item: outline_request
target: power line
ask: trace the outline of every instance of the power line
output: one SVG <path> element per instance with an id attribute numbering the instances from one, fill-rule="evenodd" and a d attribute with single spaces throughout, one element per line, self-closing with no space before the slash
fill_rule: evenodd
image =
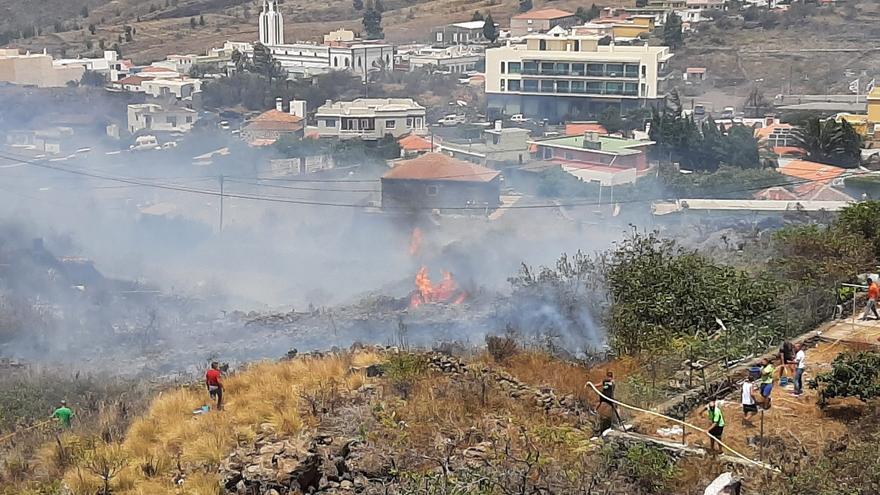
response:
<path id="1" fill-rule="evenodd" d="M 35 160 L 22 159 L 5 153 L 0 153 L 0 157 L 10 161 L 71 174 L 147 187 L 209 196 L 309 206 L 319 206 L 363 209 L 372 207 L 360 204 L 304 200 L 264 195 L 220 192 L 212 190 L 198 189 L 177 184 L 146 182 L 132 178 L 114 176 L 52 165 Z M 515 210 L 539 209 L 643 203 L 665 200 L 665 198 L 645 198 L 616 201 L 590 201 L 526 205 L 500 205 L 492 209 Z M 824 179 L 802 179 L 798 181 L 787 180 L 776 184 L 763 184 L 754 187 L 719 191 L 720 194 L 755 191 L 778 186 L 789 186 L 828 181 Z M 487 210 L 485 206 L 446 207 L 428 206 L 386 206 L 382 208 L 408 211 L 417 210 L 482 211 Z M 869 171 L 851 174 L 850 176 L 859 176 L 873 173 Z M 315 188 L 321 191 L 327 190 Z"/>

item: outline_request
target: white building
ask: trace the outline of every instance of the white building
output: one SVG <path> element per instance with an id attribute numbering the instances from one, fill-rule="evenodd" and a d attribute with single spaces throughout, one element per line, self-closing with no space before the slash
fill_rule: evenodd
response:
<path id="1" fill-rule="evenodd" d="M 191 98 L 194 93 L 201 91 L 202 81 L 197 79 L 183 78 L 179 79 L 161 79 L 145 80 L 140 84 L 146 94 L 157 98 L 173 96 L 179 99 Z"/>
<path id="2" fill-rule="evenodd" d="M 410 133 L 423 134 L 426 130 L 426 109 L 410 98 L 390 98 L 388 99 L 357 99 L 352 101 L 328 102 L 317 109 L 315 116 L 317 127 L 309 130 L 319 137 L 336 138 L 359 138 L 369 140 L 381 139 L 388 134 L 396 138 Z"/>
<path id="3" fill-rule="evenodd" d="M 189 132 L 198 119 L 198 113 L 192 109 L 179 107 L 164 107 L 158 104 L 146 103 L 128 105 L 127 121 L 129 133 L 135 134 L 141 131 L 162 132 Z"/>
<path id="4" fill-rule="evenodd" d="M 282 15 L 275 0 L 264 0 L 260 20 L 260 43 L 268 47 L 273 56 L 291 76 L 309 76 L 336 70 L 348 70 L 361 75 L 366 79 L 370 72 L 394 69 L 394 46 L 378 41 L 367 40 L 335 41 L 340 37 L 331 32 L 328 36 L 331 41 L 326 44 L 304 43 L 284 44 L 284 28 Z M 252 48 L 248 53 L 252 55 Z"/>
<path id="5" fill-rule="evenodd" d="M 523 43 L 486 50 L 486 89 L 489 109 L 506 114 L 523 114 L 530 117 L 555 121 L 582 119 L 597 115 L 609 106 L 625 109 L 644 105 L 666 96 L 666 79 L 670 76 L 667 64 L 673 55 L 667 46 L 647 46 L 599 45 L 600 36 L 552 33 L 526 36 Z"/>
<path id="6" fill-rule="evenodd" d="M 110 83 L 125 78 L 128 72 L 125 61 L 119 59 L 117 53 L 111 50 L 103 51 L 103 57 L 96 58 L 61 59 L 53 61 L 53 65 L 58 68 L 81 67 L 85 70 L 97 72 L 106 75 Z"/>
<path id="7" fill-rule="evenodd" d="M 422 68 L 432 68 L 436 70 L 454 73 L 463 73 L 475 70 L 477 66 L 484 60 L 485 54 L 471 46 L 461 45 L 456 45 L 444 48 L 423 47 L 404 57 L 408 62 L 410 71 Z"/>

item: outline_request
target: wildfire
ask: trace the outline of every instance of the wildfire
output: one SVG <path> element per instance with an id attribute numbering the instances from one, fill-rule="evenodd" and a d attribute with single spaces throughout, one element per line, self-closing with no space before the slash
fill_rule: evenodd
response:
<path id="1" fill-rule="evenodd" d="M 423 241 L 423 234 L 420 228 L 416 227 L 413 231 L 411 237 L 409 249 L 409 253 L 411 256 L 415 256 L 420 253 L 422 247 Z"/>
<path id="2" fill-rule="evenodd" d="M 412 294 L 410 306 L 417 307 L 423 304 L 434 303 L 442 303 L 461 304 L 467 299 L 467 294 L 460 289 L 452 274 L 444 270 L 442 279 L 438 284 L 434 285 L 430 279 L 427 267 L 423 266 L 419 271 L 415 279 L 417 290 Z"/>

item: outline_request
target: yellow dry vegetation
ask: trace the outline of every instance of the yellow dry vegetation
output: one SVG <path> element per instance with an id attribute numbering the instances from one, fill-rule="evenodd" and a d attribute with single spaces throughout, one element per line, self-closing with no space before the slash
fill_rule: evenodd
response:
<path id="1" fill-rule="evenodd" d="M 218 465 L 239 443 L 253 440 L 260 430 L 271 429 L 282 435 L 297 435 L 314 420 L 305 411 L 302 398 L 331 386 L 342 392 L 356 390 L 366 381 L 364 372 L 350 373 L 352 367 L 360 368 L 380 362 L 383 358 L 377 353 L 365 351 L 320 358 L 307 358 L 281 362 L 264 362 L 255 364 L 225 380 L 225 407 L 223 411 L 211 411 L 205 414 L 194 414 L 195 410 L 211 402 L 203 386 L 195 385 L 166 392 L 156 398 L 145 415 L 134 421 L 121 444 L 99 442 L 85 453 L 75 467 L 68 469 L 63 479 L 75 495 L 94 494 L 103 483 L 98 473 L 105 467 L 120 466 L 111 481 L 114 495 L 161 495 L 166 494 L 211 495 L 219 493 Z M 173 482 L 180 472 L 186 476 L 180 487 Z M 48 457 L 55 455 L 53 449 L 47 449 L 44 454 Z"/>

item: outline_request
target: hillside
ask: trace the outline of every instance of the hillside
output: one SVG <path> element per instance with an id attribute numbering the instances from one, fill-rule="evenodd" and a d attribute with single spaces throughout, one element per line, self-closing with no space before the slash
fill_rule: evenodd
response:
<path id="1" fill-rule="evenodd" d="M 96 51 L 102 39 L 107 47 L 119 42 L 123 54 L 139 62 L 158 60 L 171 53 L 201 53 L 228 40 L 252 41 L 257 38 L 257 19 L 260 3 L 249 0 L 186 0 L 142 2 L 134 0 L 98 1 L 44 2 L 45 8 L 54 13 L 54 2 L 59 4 L 59 15 L 42 17 L 33 11 L 31 2 L 24 0 L 1 0 L 0 13 L 8 14 L 0 17 L 0 32 L 17 31 L 42 21 L 41 35 L 33 38 L 10 40 L 9 45 L 39 51 L 46 47 L 53 52 L 72 56 Z M 510 16 L 518 11 L 519 0 L 390 0 L 384 2 L 383 25 L 387 40 L 394 42 L 426 41 L 431 28 L 445 23 L 469 20 L 475 11 L 490 12 L 499 24 L 506 25 Z M 361 31 L 361 12 L 355 11 L 350 0 L 332 0 L 316 3 L 303 0 L 288 0 L 281 6 L 285 16 L 286 40 L 318 41 L 328 31 L 343 27 Z M 560 0 L 551 2 L 535 2 L 535 7 L 548 6 L 573 10 L 580 6 L 590 7 L 591 3 L 574 0 Z M 127 24 L 135 29 L 132 41 L 119 40 Z M 191 27 L 191 18 L 204 15 L 205 26 Z M 633 0 L 612 0 L 602 4 L 631 5 Z M 82 6 L 87 3 L 90 9 L 88 18 L 80 17 Z M 54 33 L 55 21 L 63 22 L 63 30 Z M 89 24 L 95 25 L 95 35 L 89 32 Z"/>

